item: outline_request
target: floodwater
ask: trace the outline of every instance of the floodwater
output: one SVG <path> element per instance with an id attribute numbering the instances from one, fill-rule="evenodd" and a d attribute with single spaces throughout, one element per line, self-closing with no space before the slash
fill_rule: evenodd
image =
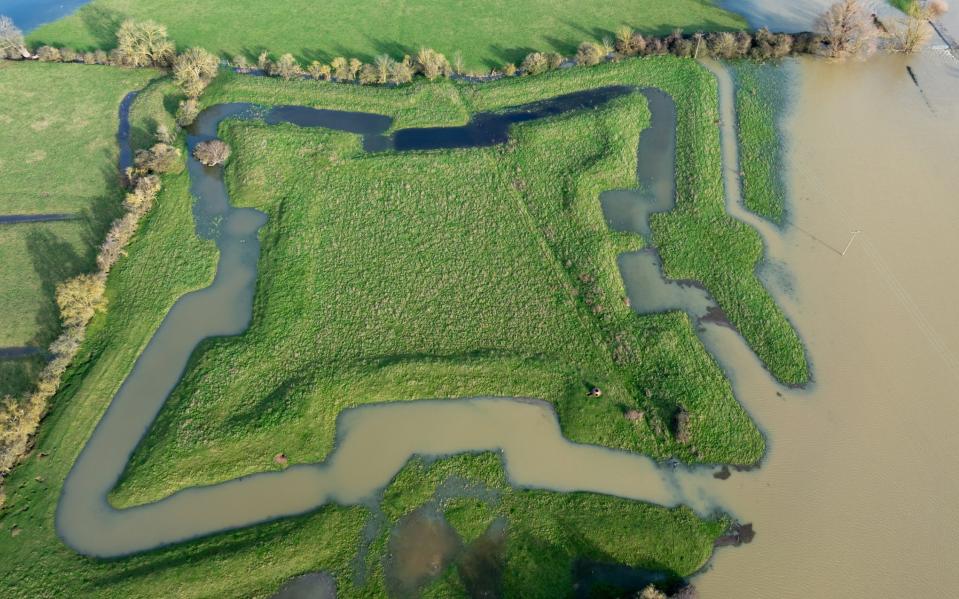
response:
<path id="1" fill-rule="evenodd" d="M 0 14 L 9 16 L 21 30 L 27 33 L 43 24 L 51 22 L 73 13 L 79 8 L 90 1 L 88 0 L 0 0 Z"/>
<path id="2" fill-rule="evenodd" d="M 709 570 L 694 581 L 704 597 L 950 597 L 959 584 L 959 482 L 953 474 L 959 465 L 959 405 L 955 391 L 959 378 L 959 319 L 955 317 L 956 272 L 959 173 L 953 164 L 959 131 L 959 62 L 944 51 L 929 50 L 916 57 L 882 56 L 863 63 L 840 64 L 804 59 L 787 67 L 796 73 L 794 107 L 786 123 L 790 221 L 782 232 L 762 226 L 770 264 L 785 265 L 785 278 L 762 271 L 808 346 L 816 381 L 806 393 L 777 387 L 730 331 L 716 328 L 705 331 L 707 345 L 728 364 L 737 396 L 767 435 L 770 452 L 758 470 L 733 475 L 708 489 L 719 503 L 756 527 L 756 541 L 733 551 L 719 550 Z M 860 230 L 845 256 L 840 255 L 856 230 Z M 918 86 L 905 67 L 912 67 Z"/>

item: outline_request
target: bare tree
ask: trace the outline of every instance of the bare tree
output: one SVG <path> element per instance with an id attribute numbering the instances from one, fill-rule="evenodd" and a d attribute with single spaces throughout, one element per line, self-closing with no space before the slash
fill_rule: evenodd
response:
<path id="1" fill-rule="evenodd" d="M 30 53 L 24 45 L 24 38 L 21 30 L 16 26 L 11 18 L 0 14 L 0 57 L 6 55 L 13 56 L 18 55 L 22 58 L 30 58 Z"/>
<path id="2" fill-rule="evenodd" d="M 214 139 L 208 141 L 200 142 L 195 148 L 193 153 L 197 160 L 207 166 L 213 166 L 224 163 L 230 157 L 230 146 L 220 139 Z"/>
<path id="3" fill-rule="evenodd" d="M 153 66 L 167 67 L 171 65 L 175 56 L 175 47 L 172 41 L 168 39 L 166 27 L 153 21 L 138 22 L 128 18 L 121 25 L 117 33 L 117 50 L 124 63 L 134 67 Z"/>
<path id="4" fill-rule="evenodd" d="M 819 32 L 823 35 L 828 55 L 833 58 L 839 59 L 869 55 L 876 50 L 879 33 L 870 14 L 866 10 L 859 0 L 840 0 L 829 8 L 819 19 L 817 25 Z"/>
<path id="5" fill-rule="evenodd" d="M 219 59 L 213 54 L 201 48 L 190 48 L 176 57 L 173 64 L 173 71 L 174 81 L 184 92 L 189 98 L 195 98 L 199 96 L 209 83 L 217 74 L 219 66 Z"/>
<path id="6" fill-rule="evenodd" d="M 905 17 L 897 24 L 893 34 L 896 44 L 896 49 L 903 52 L 912 53 L 922 48 L 931 39 L 933 32 L 930 22 L 948 11 L 948 4 L 943 0 L 933 0 L 924 3 L 914 0 L 905 10 Z"/>
<path id="7" fill-rule="evenodd" d="M 281 56 L 274 64 L 270 70 L 270 75 L 279 76 L 287 80 L 302 74 L 302 68 L 291 53 L 286 53 Z"/>

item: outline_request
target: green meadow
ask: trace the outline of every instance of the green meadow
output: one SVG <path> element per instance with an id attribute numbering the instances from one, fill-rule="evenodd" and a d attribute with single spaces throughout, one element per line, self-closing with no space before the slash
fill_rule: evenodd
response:
<path id="1" fill-rule="evenodd" d="M 254 60 L 264 49 L 277 55 L 290 51 L 302 61 L 328 61 L 337 55 L 355 56 L 369 62 L 377 54 L 388 53 L 396 58 L 416 52 L 421 46 L 430 46 L 452 58 L 459 50 L 468 69 L 487 70 L 520 60 L 533 50 L 572 54 L 583 39 L 599 41 L 624 23 L 644 33 L 664 35 L 679 27 L 689 31 L 740 29 L 747 25 L 740 16 L 717 7 L 709 0 L 611 0 L 586 6 L 573 0 L 510 2 L 503 0 L 369 2 L 292 0 L 265 3 L 252 0 L 212 0 L 186 3 L 173 0 L 95 0 L 75 14 L 39 28 L 30 35 L 30 41 L 85 48 L 111 48 L 115 43 L 114 32 L 123 18 L 151 19 L 168 26 L 171 37 L 181 47 L 200 46 L 229 57 L 241 53 Z"/>
<path id="2" fill-rule="evenodd" d="M 125 93 L 142 87 L 159 73 L 148 69 L 136 71 L 78 65 L 0 62 L 0 96 L 5 100 L 0 115 L 0 215 L 19 214 L 73 213 L 78 219 L 64 222 L 0 224 L 0 314 L 0 347 L 29 345 L 44 347 L 56 336 L 59 326 L 53 295 L 56 283 L 93 267 L 95 251 L 111 219 L 117 215 L 122 194 L 118 184 L 116 135 L 118 106 Z M 29 388 L 42 361 L 35 359 L 0 360 L 0 394 L 19 394 Z"/>

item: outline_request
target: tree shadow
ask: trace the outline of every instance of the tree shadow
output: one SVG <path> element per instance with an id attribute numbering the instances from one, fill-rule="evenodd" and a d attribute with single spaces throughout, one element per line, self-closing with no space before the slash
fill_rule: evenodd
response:
<path id="1" fill-rule="evenodd" d="M 126 16 L 117 11 L 95 4 L 83 7 L 79 13 L 87 31 L 96 39 L 98 49 L 113 49 L 116 45 L 116 33 Z"/>
<path id="2" fill-rule="evenodd" d="M 507 48 L 497 44 L 492 44 L 489 49 L 497 58 L 501 62 L 497 64 L 486 61 L 487 66 L 491 68 L 497 68 L 501 67 L 506 63 L 519 64 L 529 54 L 541 50 L 536 48 L 526 47 L 519 47 Z"/>

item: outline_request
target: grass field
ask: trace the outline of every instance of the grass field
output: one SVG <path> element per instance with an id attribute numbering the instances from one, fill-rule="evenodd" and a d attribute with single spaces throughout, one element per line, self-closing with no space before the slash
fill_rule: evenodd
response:
<path id="1" fill-rule="evenodd" d="M 731 67 L 736 87 L 737 128 L 739 141 L 743 188 L 743 200 L 748 209 L 778 224 L 783 222 L 785 206 L 784 158 L 779 123 L 786 108 L 787 100 L 785 96 L 786 83 L 783 79 L 783 70 L 780 66 L 750 61 L 736 61 Z"/>
<path id="2" fill-rule="evenodd" d="M 743 18 L 714 6 L 710 0 L 612 0 L 587 6 L 572 0 L 514 2 L 469 0 L 465 2 L 431 1 L 355 3 L 343 0 L 321 3 L 305 0 L 265 3 L 252 0 L 216 0 L 199 3 L 185 3 L 172 0 L 95 0 L 74 15 L 39 28 L 29 36 L 33 42 L 64 44 L 81 48 L 114 46 L 114 32 L 122 18 L 152 19 L 167 25 L 172 38 L 182 47 L 197 45 L 230 56 L 241 52 L 254 60 L 263 49 L 279 54 L 289 51 L 305 62 L 330 59 L 338 55 L 356 56 L 367 61 L 384 52 L 398 57 L 414 53 L 423 45 L 433 47 L 451 57 L 460 50 L 468 68 L 487 70 L 509 61 L 518 62 L 533 49 L 573 54 L 578 43 L 588 38 L 598 41 L 625 23 L 644 33 L 666 34 L 677 27 L 693 30 L 739 29 L 746 26 Z"/>
<path id="3" fill-rule="evenodd" d="M 0 115 L 0 214 L 78 213 L 77 221 L 35 224 L 0 225 L 0 315 L 0 346 L 34 345 L 44 347 L 56 336 L 58 321 L 52 294 L 58 282 L 92 267 L 95 246 L 99 244 L 108 222 L 117 214 L 121 192 L 118 186 L 116 130 L 118 105 L 125 93 L 141 87 L 157 73 L 147 70 L 134 71 L 77 65 L 0 62 L 0 96 L 5 100 Z M 0 361 L 0 396 L 25 391 L 40 363 L 38 359 Z"/>
<path id="4" fill-rule="evenodd" d="M 138 453 L 113 499 L 126 506 L 182 488 L 270 468 L 276 451 L 284 451 L 293 463 L 321 459 L 331 448 L 333 419 L 343 407 L 367 401 L 480 394 L 528 394 L 555 402 L 565 432 L 572 438 L 690 460 L 753 462 L 765 445 L 682 313 L 637 317 L 625 305 L 614 256 L 644 240 L 607 231 L 597 199 L 600 190 L 634 185 L 636 141 L 649 116 L 638 94 L 596 110 L 516 127 L 509 145 L 476 150 L 364 155 L 351 135 L 242 123 L 226 124 L 222 131 L 235 150 L 227 177 L 235 204 L 261 208 L 271 216 L 264 230 L 253 322 L 246 334 L 205 342 Z M 369 509 L 329 506 L 307 515 L 125 559 L 103 562 L 77 557 L 54 536 L 53 517 L 61 481 L 102 412 L 175 298 L 212 280 L 216 248 L 193 235 L 187 175 L 167 176 L 156 206 L 108 282 L 109 311 L 97 317 L 38 440 L 38 451 L 8 479 L 0 542 L 0 579 L 14 596 L 267 595 L 292 575 L 323 568 L 337 574 L 344 596 L 382 596 L 383 527 L 369 540 L 364 586 L 351 575 Z M 653 243 L 661 247 L 667 271 L 703 280 L 772 371 L 788 376 L 806 373 L 798 339 L 752 272 L 761 250 L 757 236 L 724 215 L 714 79 L 694 62 L 660 57 L 474 87 L 443 84 L 377 89 L 222 76 L 203 101 L 293 102 L 331 108 L 378 110 L 396 117 L 399 125 L 462 122 L 470 114 L 612 83 L 660 86 L 675 96 L 678 106 L 678 208 L 653 222 Z M 498 462 L 489 454 L 407 466 L 377 505 L 390 523 L 429 499 L 435 486 L 453 474 L 501 491 L 495 505 L 459 504 L 449 516 L 466 533 L 463 522 L 509 517 L 506 590 L 513 596 L 557 596 L 569 588 L 571 560 L 577 557 L 667 569 L 684 576 L 702 565 L 725 522 L 701 521 L 691 513 L 593 495 L 516 491 L 505 486 Z M 155 83 L 134 105 L 134 122 L 145 128 L 163 118 L 170 87 Z M 680 402 L 692 413 L 692 444 L 675 441 L 669 420 Z M 636 426 L 622 417 L 623 407 L 645 408 L 647 419 Z M 457 588 L 455 577 L 446 575 L 431 592 L 444 597 Z M 605 390 L 602 399 L 585 401 L 585 387 L 596 383 Z"/>

